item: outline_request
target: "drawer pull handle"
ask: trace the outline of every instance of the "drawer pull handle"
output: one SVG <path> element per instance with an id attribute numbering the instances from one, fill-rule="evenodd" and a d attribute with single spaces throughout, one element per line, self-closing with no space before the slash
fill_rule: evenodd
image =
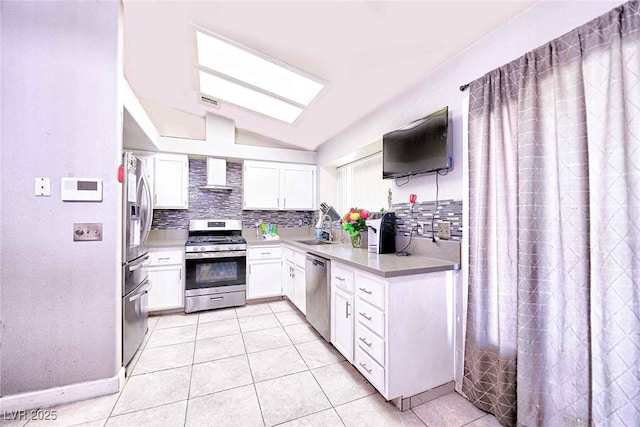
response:
<path id="1" fill-rule="evenodd" d="M 366 313 L 359 312 L 360 315 L 366 319 L 370 321 L 373 318 L 368 316 L 367 317 Z"/>
<path id="2" fill-rule="evenodd" d="M 345 315 L 346 313 L 346 318 L 348 318 L 350 314 L 349 311 L 349 306 L 350 306 L 349 302 L 346 302 L 345 305 L 346 312 Z"/>
<path id="3" fill-rule="evenodd" d="M 269 255 L 272 253 L 268 252 L 262 252 L 261 255 Z"/>
<path id="4" fill-rule="evenodd" d="M 225 298 L 223 297 L 211 297 L 210 300 L 213 301 L 217 301 L 222 300 Z"/>
<path id="5" fill-rule="evenodd" d="M 158 260 L 168 260 L 171 258 L 169 257 L 159 257 Z"/>
<path id="6" fill-rule="evenodd" d="M 359 363 L 360 366 L 366 371 L 370 374 L 372 371 L 372 369 L 367 369 L 366 365 L 362 363 Z"/>
<path id="7" fill-rule="evenodd" d="M 345 280 L 345 278 L 337 276 L 334 277 L 338 280 L 343 281 Z"/>
<path id="8" fill-rule="evenodd" d="M 360 288 L 358 289 L 370 295 L 372 294 L 372 291 L 370 291 L 365 288 Z"/>
<path id="9" fill-rule="evenodd" d="M 373 346 L 372 345 L 372 343 L 368 343 L 365 339 L 366 338 L 359 337 L 359 341 L 360 339 L 363 343 L 369 347 Z"/>

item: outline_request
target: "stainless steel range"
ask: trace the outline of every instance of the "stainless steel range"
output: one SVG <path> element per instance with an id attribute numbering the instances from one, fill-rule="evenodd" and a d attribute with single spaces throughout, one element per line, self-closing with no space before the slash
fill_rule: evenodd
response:
<path id="1" fill-rule="evenodd" d="M 238 220 L 209 219 L 211 220 L 190 220 L 189 227 L 189 237 L 185 247 L 186 257 L 185 312 L 187 313 L 218 308 L 238 306 L 244 305 L 246 300 L 246 242 L 242 235 L 242 223 Z"/>

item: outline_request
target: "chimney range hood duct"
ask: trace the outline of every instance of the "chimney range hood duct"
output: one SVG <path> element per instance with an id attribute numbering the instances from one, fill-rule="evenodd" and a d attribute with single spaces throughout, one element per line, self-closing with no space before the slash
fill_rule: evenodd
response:
<path id="1" fill-rule="evenodd" d="M 202 190 L 225 192 L 229 192 L 235 189 L 227 185 L 226 178 L 226 160 L 211 157 L 207 157 L 207 185 L 199 187 Z"/>

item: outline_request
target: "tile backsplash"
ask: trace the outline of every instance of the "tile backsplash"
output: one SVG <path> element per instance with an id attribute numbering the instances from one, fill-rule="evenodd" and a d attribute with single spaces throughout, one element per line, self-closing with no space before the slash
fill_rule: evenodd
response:
<path id="1" fill-rule="evenodd" d="M 242 211 L 242 163 L 232 162 L 227 162 L 227 185 L 234 188 L 231 192 L 218 192 L 207 190 L 201 190 L 200 187 L 206 185 L 206 160 L 189 159 L 189 210 L 170 210 L 160 209 L 154 210 L 152 229 L 188 229 L 189 220 L 205 218 L 236 219 L 242 219 L 244 227 L 255 227 L 256 222 L 265 221 L 277 222 L 279 227 L 292 227 L 313 225 L 314 211 Z"/>
<path id="2" fill-rule="evenodd" d="M 438 202 L 437 209 L 435 201 L 431 201 L 416 203 L 411 216 L 409 216 L 410 212 L 410 203 L 404 203 L 393 204 L 392 207 L 396 214 L 397 236 L 409 236 L 410 229 L 421 223 L 428 223 L 424 231 L 422 236 L 418 236 L 414 230 L 413 238 L 431 238 L 432 233 L 431 226 L 431 221 L 435 209 L 434 226 L 435 228 L 438 220 L 451 222 L 451 240 L 461 240 L 462 236 L 462 200 L 444 200 Z"/>

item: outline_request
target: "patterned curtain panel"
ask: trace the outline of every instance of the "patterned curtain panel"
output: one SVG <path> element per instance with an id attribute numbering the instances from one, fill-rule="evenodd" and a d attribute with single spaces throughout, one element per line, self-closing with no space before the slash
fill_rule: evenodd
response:
<path id="1" fill-rule="evenodd" d="M 495 414 L 503 424 L 528 426 L 639 425 L 640 417 L 640 18 L 637 1 L 630 2 L 488 74 L 470 85 L 469 147 L 470 187 L 470 258 L 468 315 L 463 392 L 479 407 Z"/>

